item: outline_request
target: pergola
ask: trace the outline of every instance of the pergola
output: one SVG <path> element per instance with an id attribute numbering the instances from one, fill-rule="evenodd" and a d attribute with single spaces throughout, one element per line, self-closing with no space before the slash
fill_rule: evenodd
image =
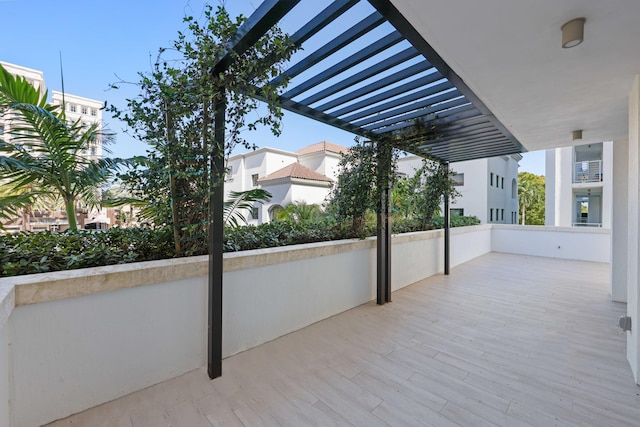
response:
<path id="1" fill-rule="evenodd" d="M 285 77 L 290 79 L 290 88 L 280 96 L 279 103 L 283 108 L 374 141 L 389 141 L 411 131 L 411 153 L 446 163 L 518 153 L 526 150 L 455 72 L 399 12 L 389 0 L 336 0 L 305 22 L 290 36 L 293 42 L 304 49 L 302 59 L 291 61 L 281 75 L 274 78 L 270 84 L 277 84 Z M 211 203 L 209 282 L 209 338 L 208 371 L 210 378 L 221 376 L 222 340 L 223 222 L 212 220 L 222 217 L 224 185 L 219 184 L 213 191 Z M 289 14 L 295 14 L 299 0 L 265 0 L 245 23 L 230 42 L 229 50 L 241 53 L 250 47 Z M 388 215 L 388 195 L 382 197 L 377 229 L 377 303 L 391 302 L 391 233 Z M 225 104 L 221 101 L 215 105 L 215 141 L 224 141 Z M 434 124 L 439 129 L 437 138 L 428 138 L 414 131 L 417 122 Z M 224 169 L 223 150 L 215 150 L 211 168 L 221 173 Z M 448 274 L 448 199 L 445 203 L 445 274 Z M 227 54 L 213 64 L 213 72 L 224 72 L 232 58 Z M 309 43 L 319 33 L 324 35 L 321 45 Z M 326 31 L 338 26 L 339 32 Z M 390 163 L 379 167 L 391 167 Z"/>

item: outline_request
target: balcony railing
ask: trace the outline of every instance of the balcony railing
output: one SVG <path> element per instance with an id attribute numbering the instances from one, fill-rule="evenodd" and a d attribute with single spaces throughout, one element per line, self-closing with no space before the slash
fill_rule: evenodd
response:
<path id="1" fill-rule="evenodd" d="M 574 165 L 574 173 L 573 182 L 576 183 L 597 182 L 601 182 L 603 180 L 602 169 L 602 160 L 594 160 L 592 161 L 588 161 L 576 162 Z"/>

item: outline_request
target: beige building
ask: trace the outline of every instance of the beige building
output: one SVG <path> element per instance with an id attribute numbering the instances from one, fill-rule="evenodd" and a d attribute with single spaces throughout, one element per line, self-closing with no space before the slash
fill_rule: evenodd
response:
<path id="1" fill-rule="evenodd" d="M 24 212 L 22 216 L 2 223 L 7 231 L 64 231 L 68 226 L 65 210 L 47 210 L 35 207 L 28 212 Z M 51 91 L 50 103 L 54 105 L 66 104 L 65 112 L 68 122 L 73 123 L 80 121 L 86 127 L 95 123 L 102 124 L 102 102 L 95 100 L 56 91 Z M 32 85 L 43 93 L 47 90 L 43 72 L 18 65 L 0 61 L 0 65 L 12 74 L 26 78 Z M 10 127 L 15 126 L 16 114 L 10 111 L 0 115 L 0 137 L 8 142 Z M 106 213 L 89 212 L 79 208 L 78 226 L 82 227 L 87 223 L 91 223 L 97 219 L 106 218 Z M 93 160 L 102 158 L 103 152 L 103 141 L 99 139 L 96 144 L 88 148 L 84 155 Z"/>

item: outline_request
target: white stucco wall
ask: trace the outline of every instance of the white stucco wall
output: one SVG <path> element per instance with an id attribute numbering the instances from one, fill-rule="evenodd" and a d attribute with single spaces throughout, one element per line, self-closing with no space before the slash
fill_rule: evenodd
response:
<path id="1" fill-rule="evenodd" d="M 10 382 L 9 343 L 8 327 L 0 321 L 0 426 L 10 426 L 9 403 L 10 389 L 9 391 Z"/>
<path id="2" fill-rule="evenodd" d="M 38 426 L 166 380 L 204 365 L 206 360 L 207 296 L 206 278 L 202 278 L 133 288 L 25 306 L 15 308 L 11 316 L 12 355 L 12 426 Z"/>
<path id="3" fill-rule="evenodd" d="M 492 230 L 492 251 L 499 252 L 546 257 L 608 263 L 610 256 L 610 230 L 600 228 L 562 227 L 503 225 L 495 225 Z"/>
<path id="4" fill-rule="evenodd" d="M 636 75 L 629 97 L 629 157 L 628 170 L 629 174 L 628 183 L 628 226 L 627 230 L 628 241 L 627 276 L 628 280 L 627 293 L 627 313 L 632 319 L 632 330 L 627 333 L 627 357 L 633 372 L 636 382 L 640 384 L 640 340 L 638 331 L 640 324 L 640 273 L 639 269 L 640 259 L 640 212 L 639 208 L 640 198 L 640 75 Z"/>
<path id="5" fill-rule="evenodd" d="M 611 241 L 611 297 L 613 301 L 622 302 L 627 302 L 627 274 L 628 238 L 627 234 L 628 224 L 628 183 L 629 145 L 628 140 L 621 140 L 613 143 L 612 176 L 612 186 L 617 189 L 612 194 Z"/>

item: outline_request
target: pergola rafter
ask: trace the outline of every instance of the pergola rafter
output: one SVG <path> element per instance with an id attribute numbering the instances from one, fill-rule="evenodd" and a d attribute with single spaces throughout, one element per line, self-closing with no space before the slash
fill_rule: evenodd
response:
<path id="1" fill-rule="evenodd" d="M 520 143 L 395 7 L 389 0 L 335 0 L 293 32 L 291 39 L 295 45 L 304 49 L 301 54 L 294 57 L 279 76 L 273 78 L 269 84 L 278 85 L 287 78 L 292 86 L 280 96 L 278 102 L 282 108 L 378 142 L 380 151 L 389 150 L 394 141 L 401 141 L 400 148 L 444 163 L 518 153 L 526 151 Z M 247 49 L 290 13 L 294 13 L 300 0 L 265 0 L 230 41 L 228 50 L 240 53 Z M 219 316 L 210 315 L 210 377 L 218 376 L 220 372 L 221 345 L 221 341 L 222 279 L 222 242 L 221 228 L 212 235 L 220 236 L 218 241 L 210 236 L 211 256 L 219 259 L 210 266 L 221 270 L 210 274 L 210 310 L 220 310 Z M 381 212 L 378 216 L 378 304 L 391 301 L 389 197 L 381 201 Z M 216 120 L 216 139 L 224 136 L 224 105 L 218 105 Z M 211 67 L 213 72 L 225 72 L 232 57 L 227 54 Z M 307 50 L 307 44 L 329 27 L 331 35 Z M 445 221 L 445 272 L 448 273 L 448 221 Z M 217 204 L 222 202 L 221 190 L 216 192 Z M 420 125 L 436 129 L 420 132 Z M 340 20 L 343 26 L 336 30 L 335 23 Z M 212 219 L 211 229 L 218 227 Z"/>

